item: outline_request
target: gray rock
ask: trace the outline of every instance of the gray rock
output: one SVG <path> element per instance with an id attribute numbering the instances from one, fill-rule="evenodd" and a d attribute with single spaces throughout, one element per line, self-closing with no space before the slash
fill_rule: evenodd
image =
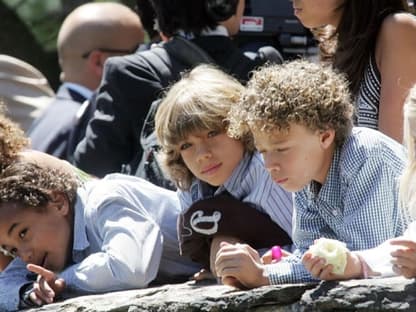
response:
<path id="1" fill-rule="evenodd" d="M 210 312 L 227 311 L 231 312 L 236 311 L 262 312 L 275 311 L 309 311 L 416 311 L 416 285 L 413 280 L 398 277 L 386 279 L 356 280 L 341 282 L 323 282 L 319 284 L 300 284 L 263 287 L 246 291 L 241 291 L 227 286 L 189 282 L 184 284 L 166 285 L 159 287 L 72 298 L 58 303 L 47 305 L 31 311 L 47 311 L 84 312 L 95 311 L 118 312 L 190 312 L 199 311 Z"/>

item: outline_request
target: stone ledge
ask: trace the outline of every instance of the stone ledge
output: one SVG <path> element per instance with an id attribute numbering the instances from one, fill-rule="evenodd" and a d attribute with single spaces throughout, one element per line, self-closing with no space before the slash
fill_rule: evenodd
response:
<path id="1" fill-rule="evenodd" d="M 118 312 L 186 312 L 203 311 L 207 312 L 230 311 L 266 312 L 271 311 L 392 311 L 416 311 L 416 284 L 413 280 L 409 280 L 399 277 L 384 279 L 357 280 L 341 282 L 323 282 L 319 284 L 300 284 L 263 287 L 247 291 L 242 291 L 226 286 L 191 282 L 180 284 L 166 285 L 159 287 L 79 297 L 48 305 L 29 311 L 47 311 L 84 312 L 95 311 Z"/>

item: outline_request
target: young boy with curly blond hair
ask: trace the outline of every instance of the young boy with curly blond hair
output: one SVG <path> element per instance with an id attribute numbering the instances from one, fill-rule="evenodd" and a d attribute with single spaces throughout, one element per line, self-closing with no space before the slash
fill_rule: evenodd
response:
<path id="1" fill-rule="evenodd" d="M 399 196 L 401 207 L 405 215 L 411 222 L 402 236 L 389 240 L 374 248 L 360 251 L 346 251 L 346 261 L 344 273 L 335 274 L 333 271 L 333 265 L 328 264 L 310 252 L 306 252 L 303 257 L 303 263 L 313 276 L 325 280 L 339 280 L 356 278 L 381 277 L 396 275 L 401 275 L 407 278 L 416 278 L 416 194 L 415 189 L 416 165 L 416 84 L 410 91 L 404 105 L 404 141 L 406 144 L 408 157 L 406 167 L 400 179 Z"/>
<path id="2" fill-rule="evenodd" d="M 345 78 L 328 67 L 300 60 L 278 66 L 265 67 L 254 73 L 242 98 L 231 110 L 229 132 L 235 137 L 240 137 L 248 132 L 253 134 L 256 146 L 263 156 L 267 168 L 274 181 L 288 191 L 295 192 L 294 199 L 293 239 L 296 249 L 293 254 L 277 263 L 265 265 L 256 261 L 253 250 L 249 246 L 222 244 L 216 259 L 216 272 L 226 283 L 231 278 L 249 288 L 264 285 L 312 281 L 312 276 L 301 263 L 301 256 L 317 238 L 323 237 L 341 240 L 352 250 L 371 248 L 390 238 L 400 235 L 404 229 L 398 206 L 397 190 L 399 177 L 404 167 L 405 154 L 401 145 L 377 131 L 365 128 L 352 128 L 353 107 Z"/>
<path id="3" fill-rule="evenodd" d="M 220 241 L 250 242 L 257 248 L 265 248 L 273 244 L 285 245 L 291 243 L 292 195 L 273 182 L 265 169 L 260 155 L 255 151 L 251 135 L 247 134 L 238 139 L 233 139 L 227 135 L 228 122 L 227 118 L 229 110 L 238 100 L 244 88 L 238 81 L 220 70 L 208 65 L 201 65 L 184 75 L 182 79 L 171 87 L 158 108 L 155 119 L 155 126 L 158 139 L 162 147 L 161 155 L 166 171 L 179 189 L 179 196 L 182 208 L 182 215 L 179 221 L 179 230 L 182 252 L 201 262 L 207 267 L 210 253 L 211 261 L 215 259 L 217 247 Z"/>

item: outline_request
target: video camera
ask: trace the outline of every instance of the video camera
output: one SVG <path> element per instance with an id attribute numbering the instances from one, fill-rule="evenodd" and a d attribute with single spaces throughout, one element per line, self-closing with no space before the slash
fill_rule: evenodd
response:
<path id="1" fill-rule="evenodd" d="M 236 37 L 237 42 L 241 49 L 247 51 L 256 51 L 260 46 L 270 45 L 276 48 L 286 60 L 300 56 L 306 57 L 316 55 L 318 52 L 316 41 L 310 31 L 304 27 L 294 15 L 292 4 L 291 0 L 246 0 L 245 12 L 240 25 L 240 31 Z"/>

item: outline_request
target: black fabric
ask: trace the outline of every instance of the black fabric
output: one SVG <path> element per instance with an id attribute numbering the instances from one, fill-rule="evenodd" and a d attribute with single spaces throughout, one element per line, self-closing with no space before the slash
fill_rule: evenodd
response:
<path id="1" fill-rule="evenodd" d="M 96 110 L 86 130 L 86 136 L 77 147 L 74 156 L 75 165 L 87 172 L 100 177 L 112 172 L 120 172 L 125 164 L 129 164 L 136 158 L 141 159 L 142 151 L 140 145 L 140 133 L 147 113 L 152 102 L 158 98 L 166 87 L 179 79 L 181 72 L 190 68 L 187 62 L 179 58 L 168 55 L 168 59 L 160 59 L 158 64 L 149 63 L 145 53 L 153 53 L 152 49 L 127 56 L 109 58 L 105 66 L 103 78 L 96 100 Z M 250 71 L 263 64 L 266 60 L 252 60 L 248 58 L 233 44 L 232 39 L 224 36 L 200 36 L 191 41 L 208 54 L 215 64 L 244 83 L 248 80 Z M 168 79 L 161 77 L 160 73 L 161 67 L 170 71 L 171 75 Z M 161 61 L 164 66 L 159 66 Z"/>
<path id="2" fill-rule="evenodd" d="M 74 152 L 76 148 L 79 143 L 85 136 L 86 130 L 89 122 L 92 118 L 94 114 L 96 107 L 96 103 L 95 99 L 97 94 L 95 91 L 89 100 L 85 101 L 82 105 L 78 110 L 74 120 L 73 126 L 70 132 L 68 137 L 68 141 L 66 151 L 67 154 L 66 159 L 72 163 L 74 158 Z"/>
<path id="3" fill-rule="evenodd" d="M 185 213 L 180 215 L 178 222 L 178 229 L 181 254 L 189 257 L 194 261 L 202 264 L 209 269 L 210 246 L 212 237 L 219 234 L 234 237 L 256 249 L 269 248 L 275 245 L 286 245 L 292 243 L 291 239 L 287 233 L 278 225 L 272 221 L 268 215 L 259 211 L 248 203 L 245 203 L 235 198 L 227 192 L 222 194 L 195 202 Z M 205 229 L 210 233 L 202 233 Z"/>

